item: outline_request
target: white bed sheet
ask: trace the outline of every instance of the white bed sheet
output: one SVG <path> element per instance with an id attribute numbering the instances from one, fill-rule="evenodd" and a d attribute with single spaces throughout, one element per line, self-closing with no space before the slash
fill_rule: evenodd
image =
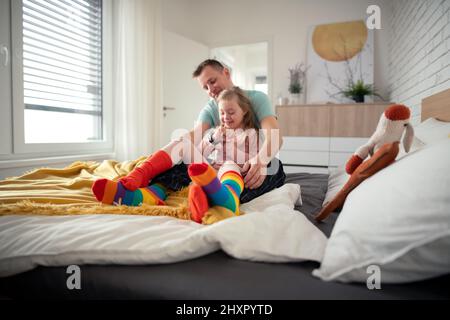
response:
<path id="1" fill-rule="evenodd" d="M 302 214 L 294 210 L 294 204 L 300 196 L 300 186 L 293 184 L 287 184 L 241 206 L 245 214 L 241 216 L 228 219 L 209 226 L 205 226 L 194 222 L 165 217 L 121 215 L 37 216 L 16 215 L 0 217 L 0 277 L 9 276 L 30 270 L 38 266 L 61 266 L 89 264 L 115 264 L 130 265 L 178 262 L 202 256 L 221 249 L 235 258 L 263 262 L 293 262 L 311 260 L 321 262 L 327 241 L 327 237 Z"/>

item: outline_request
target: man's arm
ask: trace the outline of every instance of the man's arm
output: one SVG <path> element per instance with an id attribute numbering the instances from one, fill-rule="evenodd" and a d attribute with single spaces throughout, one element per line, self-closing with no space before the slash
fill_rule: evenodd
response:
<path id="1" fill-rule="evenodd" d="M 259 152 L 259 156 L 264 164 L 268 165 L 271 160 L 273 159 L 280 149 L 282 145 L 283 141 L 282 137 L 281 137 L 278 124 L 278 120 L 274 116 L 270 116 L 263 119 L 261 125 L 263 132 L 265 136 L 265 140 Z M 271 140 L 275 138 L 275 141 Z"/>
<path id="2" fill-rule="evenodd" d="M 250 189 L 255 189 L 261 186 L 266 176 L 267 166 L 272 159 L 273 159 L 280 149 L 282 145 L 282 138 L 279 131 L 278 120 L 273 116 L 268 116 L 261 121 L 261 127 L 263 130 L 264 138 L 264 142 L 260 149 L 256 159 L 251 159 L 244 168 L 244 170 L 248 170 L 244 178 L 245 186 Z"/>

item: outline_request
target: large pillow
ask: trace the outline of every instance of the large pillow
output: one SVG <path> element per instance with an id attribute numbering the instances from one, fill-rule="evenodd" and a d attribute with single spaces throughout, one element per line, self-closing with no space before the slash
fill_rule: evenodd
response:
<path id="1" fill-rule="evenodd" d="M 426 146 L 410 155 L 399 160 L 365 181 L 349 194 L 329 239 L 321 266 L 313 271 L 313 275 L 328 280 L 367 282 L 368 276 L 368 266 L 375 265 L 380 267 L 382 283 L 399 283 L 416 281 L 450 273 L 450 138 Z"/>
<path id="2" fill-rule="evenodd" d="M 450 134 L 450 122 L 440 121 L 434 118 L 429 118 L 415 127 L 414 126 L 415 135 L 419 140 L 425 144 L 432 144 L 448 138 Z"/>
<path id="3" fill-rule="evenodd" d="M 429 118 L 414 128 L 414 138 L 412 144 L 410 148 L 410 154 L 420 149 L 426 145 L 432 144 L 448 138 L 450 134 L 450 122 L 446 122 L 440 121 L 434 118 Z M 397 159 L 400 159 L 407 155 L 408 155 L 402 147 Z"/>
<path id="4" fill-rule="evenodd" d="M 332 200 L 342 188 L 346 183 L 350 177 L 345 170 L 345 167 L 342 166 L 331 170 L 328 179 L 328 186 L 327 190 L 322 206 L 324 206 Z"/>

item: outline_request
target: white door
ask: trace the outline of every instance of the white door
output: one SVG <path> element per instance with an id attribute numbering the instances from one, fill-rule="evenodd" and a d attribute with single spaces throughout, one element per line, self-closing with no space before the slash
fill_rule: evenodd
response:
<path id="1" fill-rule="evenodd" d="M 184 129 L 191 130 L 194 126 L 197 118 L 200 111 L 208 101 L 208 97 L 205 91 L 201 89 L 196 79 L 192 79 L 192 74 L 199 63 L 208 58 L 209 54 L 209 48 L 202 44 L 168 31 L 164 31 L 163 38 L 163 106 L 164 112 L 162 134 L 162 139 L 163 145 L 167 144 L 175 130 L 180 129 Z"/>

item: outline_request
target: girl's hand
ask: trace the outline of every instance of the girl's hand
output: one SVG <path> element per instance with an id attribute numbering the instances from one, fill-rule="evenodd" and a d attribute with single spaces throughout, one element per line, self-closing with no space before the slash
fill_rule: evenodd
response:
<path id="1" fill-rule="evenodd" d="M 213 136 L 214 143 L 217 143 L 222 141 L 223 139 L 223 135 L 225 131 L 224 127 L 222 126 L 221 126 L 217 128 L 214 133 Z"/>
<path id="2" fill-rule="evenodd" d="M 243 167 L 242 172 L 245 177 L 244 178 L 245 187 L 249 189 L 255 189 L 260 187 L 264 181 L 267 174 L 267 166 L 255 159 L 251 159 L 245 163 Z"/>

